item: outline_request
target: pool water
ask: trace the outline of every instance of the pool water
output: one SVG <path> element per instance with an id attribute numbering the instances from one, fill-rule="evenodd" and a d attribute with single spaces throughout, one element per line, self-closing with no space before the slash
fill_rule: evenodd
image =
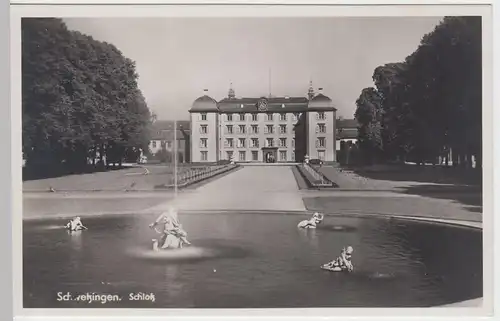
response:
<path id="1" fill-rule="evenodd" d="M 118 215 L 82 219 L 89 230 L 71 234 L 59 227 L 65 224 L 66 220 L 24 221 L 24 250 L 24 308 L 280 308 L 303 307 L 423 307 L 450 303 L 482 296 L 482 231 L 473 229 L 386 219 L 327 217 L 317 230 L 299 230 L 295 225 L 306 217 L 298 215 L 269 214 L 207 213 L 181 214 L 180 219 L 194 247 L 182 255 L 164 256 L 152 252 L 152 239 L 159 236 L 147 226 L 156 218 L 150 215 Z M 349 245 L 354 248 L 352 261 L 355 269 L 353 273 L 327 272 L 318 267 L 338 256 L 342 248 Z M 74 297 L 79 294 L 93 294 L 94 301 L 63 300 L 61 295 L 69 293 Z M 117 295 L 103 304 L 97 295 Z M 141 294 L 133 296 L 144 300 L 130 300 L 130 294 Z"/>

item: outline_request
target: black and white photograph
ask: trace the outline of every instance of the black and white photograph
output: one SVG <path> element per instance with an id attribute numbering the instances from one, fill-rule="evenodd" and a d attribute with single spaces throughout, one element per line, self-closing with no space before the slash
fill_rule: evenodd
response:
<path id="1" fill-rule="evenodd" d="M 93 16 L 31 14 L 20 17 L 19 40 L 19 90 L 19 128 L 22 218 L 20 222 L 20 290 L 23 309 L 262 309 L 329 308 L 484 308 L 492 275 L 485 275 L 485 249 L 483 225 L 492 208 L 484 206 L 483 190 L 492 161 L 484 147 L 485 114 L 492 107 L 484 87 L 492 81 L 485 76 L 485 16 L 480 14 L 434 14 L 368 15 L 142 16 L 97 14 Z"/>

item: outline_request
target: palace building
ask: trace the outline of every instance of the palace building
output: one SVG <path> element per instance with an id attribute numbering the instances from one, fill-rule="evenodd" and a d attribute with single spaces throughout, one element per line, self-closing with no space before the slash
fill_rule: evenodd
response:
<path id="1" fill-rule="evenodd" d="M 312 159 L 317 158 L 326 161 L 336 161 L 335 151 L 336 139 L 336 108 L 333 107 L 332 100 L 323 94 L 321 87 L 316 95 L 311 84 L 307 97 L 270 97 L 236 98 L 234 89 L 230 87 L 227 98 L 217 101 L 208 95 L 208 91 L 204 89 L 204 95 L 195 100 L 190 111 L 191 132 L 190 137 L 191 161 L 195 163 L 200 162 L 214 162 L 224 160 L 233 160 L 237 162 L 301 162 L 307 154 Z"/>
<path id="2" fill-rule="evenodd" d="M 190 162 L 189 152 L 190 152 L 190 121 L 176 121 L 178 122 L 163 120 L 158 120 L 153 122 L 151 130 L 151 139 L 149 143 L 149 148 L 150 154 L 155 155 L 163 149 L 168 153 L 170 153 L 173 157 L 174 149 L 177 153 L 177 162 L 182 163 Z M 178 146 L 174 146 L 175 143 Z"/>

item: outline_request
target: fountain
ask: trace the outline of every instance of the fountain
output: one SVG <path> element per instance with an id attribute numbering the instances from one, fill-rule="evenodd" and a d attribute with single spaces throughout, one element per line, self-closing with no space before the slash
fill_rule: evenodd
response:
<path id="1" fill-rule="evenodd" d="M 151 244 L 151 230 L 148 224 L 156 219 L 156 215 L 148 214 L 88 217 L 85 222 L 88 227 L 78 238 L 44 226 L 63 226 L 61 219 L 25 221 L 23 230 L 24 276 L 24 304 L 26 308 L 97 307 L 166 308 L 267 308 L 310 307 L 419 307 L 452 303 L 482 297 L 482 234 L 480 230 L 419 222 L 381 219 L 325 216 L 323 222 L 315 229 L 297 229 L 297 215 L 276 214 L 269 212 L 256 213 L 220 212 L 184 212 L 180 211 L 183 225 L 193 245 L 177 249 L 153 251 Z M 155 292 L 156 302 L 131 301 L 123 300 L 119 303 L 91 304 L 58 301 L 53 292 L 54 287 L 63 292 L 83 293 L 88 292 L 121 294 L 124 298 L 128 293 Z M 351 261 L 356 268 L 350 273 L 323 273 L 318 267 L 331 260 L 348 244 L 356 251 Z M 180 271 L 174 276 L 166 276 L 166 269 Z M 345 230 L 337 231 L 331 226 L 344 226 Z M 465 248 L 457 249 L 456 244 L 468 244 Z"/>
<path id="2" fill-rule="evenodd" d="M 390 307 L 422 307 L 447 304 L 483 296 L 482 253 L 482 230 L 421 222 L 372 218 L 315 215 L 297 226 L 297 216 L 270 212 L 253 213 L 231 212 L 181 212 L 183 227 L 179 222 L 176 209 L 172 208 L 159 218 L 152 214 L 114 215 L 87 218 L 86 222 L 90 228 L 82 233 L 62 233 L 53 226 L 64 226 L 59 219 L 23 221 L 23 308 L 251 308 Z M 112 293 L 124 299 L 108 302 L 104 305 L 96 299 L 94 303 L 59 300 L 53 289 L 63 293 Z M 127 300 L 129 293 L 154 293 L 155 301 Z M 151 227 L 162 236 L 151 241 Z M 351 273 L 323 273 L 317 266 L 329 271 Z M 326 263 L 340 251 L 341 255 L 331 262 Z M 177 180 L 175 175 L 175 197 L 177 197 Z M 350 261 L 354 248 L 357 255 Z M 455 244 L 468 244 L 458 249 Z M 155 229 L 160 223 L 167 227 Z M 173 172 L 177 173 L 176 161 Z"/>

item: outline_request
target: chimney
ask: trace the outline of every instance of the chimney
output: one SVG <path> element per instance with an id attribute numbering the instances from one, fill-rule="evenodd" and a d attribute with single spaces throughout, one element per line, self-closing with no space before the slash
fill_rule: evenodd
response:
<path id="1" fill-rule="evenodd" d="M 323 94 L 323 88 L 321 87 L 319 88 L 318 89 L 318 94 Z"/>

